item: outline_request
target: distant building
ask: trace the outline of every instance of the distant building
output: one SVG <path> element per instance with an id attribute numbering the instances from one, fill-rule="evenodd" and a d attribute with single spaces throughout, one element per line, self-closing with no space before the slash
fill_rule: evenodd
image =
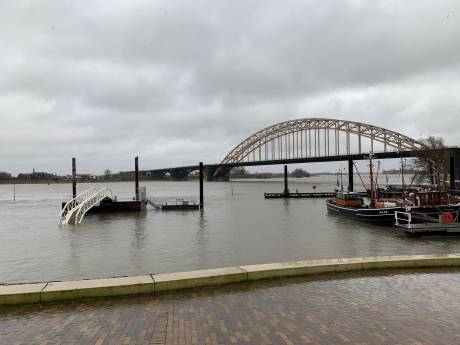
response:
<path id="1" fill-rule="evenodd" d="M 76 179 L 81 181 L 82 180 L 86 180 L 84 181 L 91 180 L 96 180 L 96 175 L 92 174 L 76 174 Z"/>
<path id="2" fill-rule="evenodd" d="M 35 180 L 57 180 L 60 178 L 55 174 L 44 172 L 36 172 L 34 169 L 32 173 L 20 173 L 17 178 L 19 180 L 26 180 L 24 181 L 30 180 L 28 181 Z"/>
<path id="3" fill-rule="evenodd" d="M 134 171 L 120 171 L 118 174 L 120 178 L 134 178 Z"/>
<path id="4" fill-rule="evenodd" d="M 0 171 L 0 180 L 8 180 L 12 178 L 12 175 L 10 173 L 6 172 Z"/>

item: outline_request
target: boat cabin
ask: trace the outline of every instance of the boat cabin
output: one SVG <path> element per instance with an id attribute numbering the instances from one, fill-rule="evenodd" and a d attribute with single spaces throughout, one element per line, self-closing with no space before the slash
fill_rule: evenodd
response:
<path id="1" fill-rule="evenodd" d="M 338 206 L 347 207 L 360 206 L 363 204 L 363 200 L 361 194 L 356 192 L 338 191 L 336 193 L 335 200 L 335 204 Z"/>
<path id="2" fill-rule="evenodd" d="M 442 191 L 419 191 L 421 192 L 410 193 L 408 199 L 414 206 L 423 207 L 434 207 L 443 206 L 451 204 L 455 202 L 454 198 L 450 198 L 450 197 L 446 192 Z"/>

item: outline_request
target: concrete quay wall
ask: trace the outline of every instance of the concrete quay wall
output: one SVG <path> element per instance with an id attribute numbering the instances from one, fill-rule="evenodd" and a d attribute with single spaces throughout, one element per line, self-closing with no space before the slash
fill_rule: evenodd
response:
<path id="1" fill-rule="evenodd" d="M 460 267 L 460 253 L 458 254 L 420 255 L 402 256 L 388 256 L 353 258 L 299 261 L 231 267 L 173 273 L 168 273 L 131 277 L 122 277 L 73 281 L 36 283 L 32 284 L 0 285 L 0 305 L 8 305 L 31 304 L 90 298 L 169 292 L 185 289 L 216 286 L 225 284 L 252 281 L 258 280 L 339 272 L 384 269 L 429 268 L 438 267 Z"/>

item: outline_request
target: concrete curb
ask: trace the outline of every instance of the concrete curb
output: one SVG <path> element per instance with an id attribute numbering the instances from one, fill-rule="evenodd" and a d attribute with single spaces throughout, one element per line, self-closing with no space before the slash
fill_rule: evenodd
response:
<path id="1" fill-rule="evenodd" d="M 421 268 L 442 267 L 460 267 L 460 254 L 441 254 L 433 255 L 391 256 L 299 261 L 223 268 L 132 277 L 124 277 L 100 279 L 32 284 L 0 285 L 0 305 L 8 305 L 31 304 L 88 298 L 143 294 L 175 291 L 183 289 L 206 287 L 257 280 L 338 272 L 383 269 Z"/>
<path id="2" fill-rule="evenodd" d="M 228 267 L 226 268 L 220 268 L 204 270 L 183 272 L 176 273 L 158 274 L 152 276 L 155 284 L 155 292 L 164 292 L 173 291 L 190 288 L 213 286 L 247 281 L 248 276 L 246 271 L 238 267 Z"/>
<path id="3" fill-rule="evenodd" d="M 41 302 L 48 302 L 64 300 L 70 300 L 87 298 L 116 296 L 140 294 L 154 293 L 154 282 L 151 276 L 140 276 L 136 277 L 125 277 L 76 281 L 54 282 L 50 282 L 41 292 Z"/>

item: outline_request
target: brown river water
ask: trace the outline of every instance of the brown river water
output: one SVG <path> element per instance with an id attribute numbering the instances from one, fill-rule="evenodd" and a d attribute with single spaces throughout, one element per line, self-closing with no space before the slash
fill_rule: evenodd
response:
<path id="1" fill-rule="evenodd" d="M 269 181 L 242 181 L 205 183 L 205 210 L 198 211 L 162 212 L 148 206 L 147 211 L 140 214 L 87 215 L 79 226 L 59 226 L 58 216 L 61 202 L 70 196 L 71 184 L 16 185 L 16 201 L 13 201 L 13 185 L 0 185 L 0 283 L 32 282 L 135 275 L 294 260 L 388 255 L 460 252 L 460 238 L 409 238 L 390 227 L 376 226 L 327 214 L 324 199 L 265 200 L 263 192 L 279 192 L 284 187 L 281 180 Z M 147 194 L 157 197 L 180 196 L 198 197 L 198 183 L 194 181 L 176 182 L 150 181 L 140 183 L 147 188 Z M 290 182 L 290 191 L 313 191 L 313 185 L 320 191 L 330 191 L 335 187 L 336 176 L 316 176 Z M 117 183 L 95 184 L 96 187 L 108 186 L 120 199 L 133 197 L 133 183 Z M 92 184 L 79 184 L 79 191 L 89 188 Z"/>

